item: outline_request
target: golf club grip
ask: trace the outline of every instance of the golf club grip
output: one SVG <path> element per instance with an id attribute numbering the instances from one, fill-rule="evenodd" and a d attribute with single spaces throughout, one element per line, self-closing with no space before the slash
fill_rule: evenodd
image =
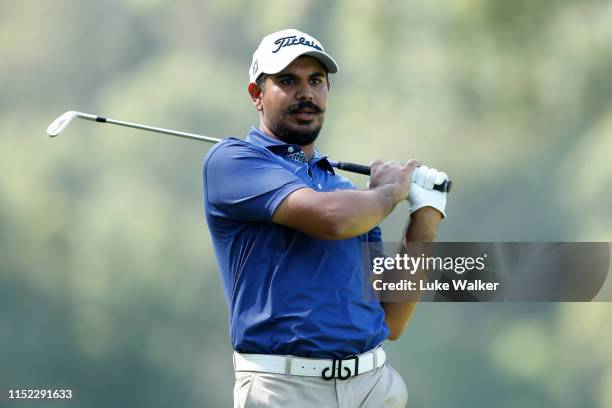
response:
<path id="1" fill-rule="evenodd" d="M 370 175 L 370 170 L 369 166 L 362 165 L 354 163 L 346 162 L 337 162 L 336 167 L 341 170 L 347 171 L 364 175 Z M 438 184 L 434 185 L 433 189 L 437 191 L 449 193 L 451 189 L 452 185 L 452 180 L 445 180 L 442 184 Z"/>
<path id="2" fill-rule="evenodd" d="M 337 168 L 342 170 L 360 174 L 365 175 L 370 175 L 370 167 L 368 166 L 353 163 L 347 162 L 337 162 Z"/>

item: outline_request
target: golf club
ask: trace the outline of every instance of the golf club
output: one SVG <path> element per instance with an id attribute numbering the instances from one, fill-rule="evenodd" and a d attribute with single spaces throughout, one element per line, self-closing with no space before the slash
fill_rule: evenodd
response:
<path id="1" fill-rule="evenodd" d="M 117 120 L 97 115 L 73 111 L 67 111 L 51 123 L 47 129 L 47 134 L 51 137 L 56 137 L 67 127 L 74 118 L 78 118 L 101 123 L 111 124 L 148 131 L 212 143 L 219 143 L 221 139 L 190 133 L 177 131 L 134 123 Z M 366 175 L 370 175 L 370 169 L 368 166 L 347 162 L 341 162 L 329 160 L 329 163 L 334 167 L 346 171 Z M 447 180 L 440 184 L 434 185 L 433 189 L 439 191 L 449 193 L 452 186 L 452 181 Z"/>

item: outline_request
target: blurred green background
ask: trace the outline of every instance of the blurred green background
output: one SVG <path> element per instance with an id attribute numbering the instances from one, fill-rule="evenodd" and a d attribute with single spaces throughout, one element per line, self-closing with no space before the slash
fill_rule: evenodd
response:
<path id="1" fill-rule="evenodd" d="M 455 182 L 439 239 L 449 241 L 612 241 L 612 167 L 612 3 L 608 1 L 451 0 L 431 2 L 351 0 L 286 2 L 229 0 L 110 0 L 103 2 L 68 0 L 0 0 L 0 379 L 0 405 L 8 405 L 7 388 L 71 388 L 75 394 L 72 402 L 24 402 L 15 406 L 130 407 L 231 407 L 233 379 L 225 302 L 202 209 L 201 163 L 210 145 L 77 120 L 55 141 L 45 135 L 46 126 L 63 112 L 71 109 L 217 137 L 242 136 L 257 119 L 246 92 L 251 54 L 264 34 L 292 26 L 317 36 L 340 64 L 340 74 L 333 76 L 329 109 L 318 147 L 335 159 L 366 163 L 375 158 L 403 160 L 413 157 L 449 173 Z M 401 341 L 386 344 L 391 361 L 408 383 L 410 407 L 612 407 L 612 307 L 606 304 L 533 304 L 421 304 Z M 385 241 L 398 241 L 408 213 L 403 205 L 383 225 Z M 350 176 L 358 185 L 365 186 L 366 177 Z"/>

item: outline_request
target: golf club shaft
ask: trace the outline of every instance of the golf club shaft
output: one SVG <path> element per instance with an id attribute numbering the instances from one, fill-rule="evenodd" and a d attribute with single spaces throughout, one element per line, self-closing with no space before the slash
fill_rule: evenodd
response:
<path id="1" fill-rule="evenodd" d="M 107 123 L 125 127 L 143 130 L 180 137 L 211 143 L 219 143 L 222 139 L 216 138 L 185 132 L 178 131 L 128 122 L 113 119 L 102 116 L 79 112 L 71 111 L 66 113 L 54 121 L 48 129 L 49 136 L 53 137 L 60 133 L 70 122 L 73 117 L 78 117 L 83 119 L 100 123 Z M 363 165 L 347 162 L 340 162 L 329 160 L 329 162 L 332 166 L 345 171 L 366 175 L 370 175 L 370 167 Z M 442 192 L 450 192 L 452 183 L 449 179 L 440 184 L 434 185 L 433 189 Z M 49 130 L 55 128 L 55 131 Z"/>
<path id="2" fill-rule="evenodd" d="M 132 128 L 150 131 L 152 132 L 171 135 L 186 138 L 213 143 L 221 142 L 221 139 L 186 132 L 183 132 L 156 127 L 138 124 L 130 122 L 121 121 L 101 116 L 86 114 L 78 114 L 78 117 L 88 120 L 103 123 L 107 123 Z"/>

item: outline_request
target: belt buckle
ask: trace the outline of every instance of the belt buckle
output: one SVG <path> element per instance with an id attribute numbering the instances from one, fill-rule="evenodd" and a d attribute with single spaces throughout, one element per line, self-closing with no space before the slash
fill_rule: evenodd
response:
<path id="1" fill-rule="evenodd" d="M 322 378 L 328 381 L 334 378 L 338 378 L 342 380 L 346 380 L 352 376 L 355 376 L 359 374 L 358 367 L 359 369 L 359 357 L 356 355 L 350 355 L 343 359 L 339 359 L 333 358 L 332 360 L 331 375 L 326 376 L 326 372 L 331 369 L 327 366 L 321 373 Z M 342 361 L 355 360 L 355 373 L 353 374 L 350 369 L 350 368 L 342 366 Z M 348 372 L 346 375 L 342 375 L 342 368 Z M 336 368 L 336 362 L 338 362 L 338 366 Z"/>

